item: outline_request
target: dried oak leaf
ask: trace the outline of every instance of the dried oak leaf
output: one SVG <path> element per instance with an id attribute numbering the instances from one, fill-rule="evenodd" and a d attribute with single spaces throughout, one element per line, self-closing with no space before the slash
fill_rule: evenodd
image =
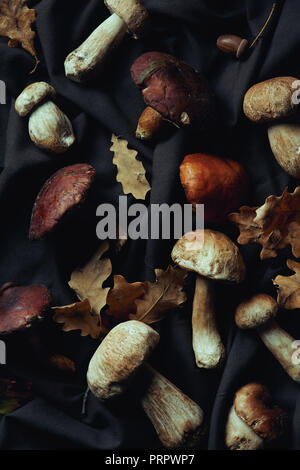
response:
<path id="1" fill-rule="evenodd" d="M 5 415 L 15 410 L 32 398 L 32 383 L 30 382 L 0 378 L 0 415 Z"/>
<path id="2" fill-rule="evenodd" d="M 136 314 L 131 314 L 130 318 L 149 324 L 157 322 L 163 319 L 167 310 L 177 307 L 186 301 L 186 295 L 183 291 L 184 281 L 186 277 L 186 272 L 177 267 L 170 266 L 165 270 L 157 269 L 155 270 L 156 278 L 156 283 L 145 282 L 145 293 L 143 297 L 135 301 L 137 308 Z"/>
<path id="3" fill-rule="evenodd" d="M 49 356 L 48 357 L 48 362 L 50 366 L 62 372 L 64 372 L 75 373 L 76 369 L 75 363 L 69 358 L 61 354 L 56 353 Z"/>
<path id="4" fill-rule="evenodd" d="M 104 282 L 110 275 L 112 271 L 112 266 L 109 258 L 103 258 L 103 256 L 109 249 L 109 242 L 103 242 L 97 251 L 83 268 L 73 271 L 68 285 L 75 291 L 78 298 L 82 301 L 88 299 L 93 313 L 99 317 L 101 309 L 106 305 L 106 300 L 109 288 L 103 288 L 102 286 Z"/>
<path id="5" fill-rule="evenodd" d="M 90 304 L 87 299 L 81 302 L 77 302 L 66 306 L 57 307 L 53 307 L 52 310 L 54 311 L 53 320 L 58 323 L 62 323 L 63 325 L 62 330 L 66 332 L 76 330 L 80 330 L 81 336 L 86 336 L 90 335 L 92 338 L 97 339 L 100 335 L 101 330 L 100 321 L 100 316 L 92 313 Z"/>
<path id="6" fill-rule="evenodd" d="M 36 13 L 34 9 L 29 9 L 27 6 L 27 0 L 0 0 L 0 35 L 10 38 L 8 45 L 10 47 L 16 47 L 21 43 L 22 48 L 30 53 L 35 59 L 36 63 L 34 68 L 31 73 L 35 71 L 39 63 L 39 60 L 34 45 L 35 32 L 31 28 L 32 23 L 34 23 L 36 19 Z"/>
<path id="7" fill-rule="evenodd" d="M 111 142 L 113 143 L 110 149 L 114 154 L 113 163 L 116 165 L 118 170 L 117 175 L 117 181 L 121 183 L 124 194 L 132 193 L 136 199 L 145 199 L 147 193 L 151 188 L 145 176 L 145 169 L 143 166 L 142 162 L 136 159 L 137 151 L 129 149 L 127 148 L 128 143 L 127 141 L 119 138 L 112 134 Z"/>
<path id="8" fill-rule="evenodd" d="M 277 299 L 278 304 L 282 307 L 289 310 L 300 308 L 300 263 L 289 259 L 287 263 L 288 268 L 295 272 L 295 274 L 290 276 L 285 276 L 279 275 L 274 279 L 273 283 L 277 288 L 278 292 Z"/>
<path id="9" fill-rule="evenodd" d="M 281 196 L 277 197 L 273 195 L 269 196 L 261 207 L 249 207 L 245 206 L 241 207 L 239 213 L 230 214 L 229 219 L 239 227 L 240 233 L 238 240 L 239 244 L 244 245 L 251 243 L 259 243 L 262 247 L 260 255 L 261 260 L 277 257 L 277 250 L 285 248 L 290 243 L 293 255 L 297 258 L 300 257 L 300 187 L 297 187 L 293 193 L 289 193 L 286 188 Z"/>
<path id="10" fill-rule="evenodd" d="M 143 282 L 128 283 L 126 279 L 121 275 L 114 275 L 114 286 L 109 292 L 107 298 L 107 304 L 109 307 L 104 313 L 114 318 L 117 322 L 128 321 L 129 315 L 136 312 L 136 308 L 135 300 L 142 296 L 145 292 L 145 286 Z"/>

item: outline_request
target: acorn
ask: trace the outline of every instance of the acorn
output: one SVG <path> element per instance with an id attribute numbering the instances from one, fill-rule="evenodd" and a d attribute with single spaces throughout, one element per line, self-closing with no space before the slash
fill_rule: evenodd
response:
<path id="1" fill-rule="evenodd" d="M 224 35 L 222 35 L 218 37 L 217 42 L 217 47 L 223 52 L 227 54 L 234 55 L 235 55 L 237 59 L 240 59 L 244 53 L 245 53 L 248 48 L 248 41 L 236 35 L 228 34 Z"/>

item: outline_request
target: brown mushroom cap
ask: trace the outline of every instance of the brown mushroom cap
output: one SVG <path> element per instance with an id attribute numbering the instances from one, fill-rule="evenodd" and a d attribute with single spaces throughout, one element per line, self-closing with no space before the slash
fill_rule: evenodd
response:
<path id="1" fill-rule="evenodd" d="M 33 208 L 30 227 L 29 236 L 31 240 L 44 238 L 48 233 L 52 231 L 59 221 L 69 212 L 83 201 L 89 188 L 94 180 L 96 172 L 92 166 L 87 164 L 75 164 L 59 170 L 47 180 L 38 195 Z"/>
<path id="2" fill-rule="evenodd" d="M 261 383 L 250 383 L 238 390 L 235 396 L 234 403 L 234 408 L 238 416 L 259 436 L 264 439 L 271 440 L 275 439 L 282 435 L 287 423 L 287 415 L 278 406 L 273 405 L 271 397 L 267 389 Z"/>
<path id="3" fill-rule="evenodd" d="M 43 286 L 19 286 L 13 283 L 5 283 L 0 290 L 0 334 L 6 334 L 14 332 L 30 326 L 32 322 L 43 317 L 51 301 L 51 295 L 49 290 Z"/>
<path id="4" fill-rule="evenodd" d="M 241 254 L 238 248 L 225 234 L 211 230 L 206 229 L 202 231 L 199 230 L 186 234 L 178 240 L 173 249 L 171 255 L 174 262 L 182 268 L 190 271 L 194 271 L 200 275 L 211 279 L 218 280 L 230 281 L 239 283 L 244 280 L 245 274 L 245 265 Z M 203 243 L 200 241 L 203 235 Z M 191 239 L 191 234 L 195 238 Z M 199 241 L 196 240 L 199 235 Z"/>
<path id="5" fill-rule="evenodd" d="M 111 13 L 117 14 L 126 24 L 129 30 L 133 33 L 135 37 L 139 37 L 143 35 L 145 29 L 146 29 L 149 17 L 147 10 L 144 8 L 139 0 L 104 0 L 105 5 L 109 9 Z"/>
<path id="6" fill-rule="evenodd" d="M 258 327 L 268 322 L 272 318 L 276 317 L 278 309 L 278 305 L 276 301 L 270 296 L 266 294 L 257 294 L 248 300 L 243 302 L 237 307 L 235 315 L 235 320 L 238 327 L 242 329 L 249 329 Z"/>
<path id="7" fill-rule="evenodd" d="M 191 67 L 178 59 L 168 54 L 157 52 L 149 52 L 140 56 L 133 64 L 131 68 L 132 79 L 137 86 L 142 89 L 143 97 L 146 104 L 154 109 L 177 126 L 194 125 L 202 129 L 209 126 L 214 117 L 214 102 L 212 94 L 205 78 Z"/>

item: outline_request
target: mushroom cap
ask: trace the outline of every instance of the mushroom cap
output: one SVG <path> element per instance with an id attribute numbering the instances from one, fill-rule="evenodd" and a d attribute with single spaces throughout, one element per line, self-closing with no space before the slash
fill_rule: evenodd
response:
<path id="1" fill-rule="evenodd" d="M 232 406 L 229 412 L 228 419 L 226 426 L 226 446 L 231 450 L 257 450 L 263 448 L 263 439 L 258 436 L 245 422 L 238 417 L 235 411 L 234 406 Z"/>
<path id="2" fill-rule="evenodd" d="M 237 307 L 235 315 L 235 320 L 238 327 L 242 329 L 249 329 L 258 327 L 268 322 L 272 318 L 276 317 L 278 309 L 278 305 L 276 301 L 270 296 L 266 294 L 256 294 L 248 300 L 244 301 Z"/>
<path id="3" fill-rule="evenodd" d="M 187 200 L 194 205 L 201 204 L 205 204 L 205 221 L 214 223 L 225 221 L 229 213 L 237 209 L 244 203 L 249 187 L 249 182 L 247 174 L 243 167 L 236 161 L 211 155 L 200 153 L 186 155 L 180 167 L 180 177 L 182 185 L 185 191 Z"/>
<path id="4" fill-rule="evenodd" d="M 225 234 L 211 230 L 207 229 L 203 230 L 198 230 L 186 234 L 178 240 L 173 249 L 171 255 L 174 262 L 180 267 L 189 271 L 194 271 L 200 275 L 211 279 L 229 281 L 238 283 L 244 280 L 246 269 L 242 256 L 238 248 Z"/>
<path id="5" fill-rule="evenodd" d="M 51 295 L 49 290 L 43 286 L 19 286 L 13 283 L 5 283 L 0 290 L 0 334 L 2 335 L 14 332 L 30 326 L 35 320 L 43 318 L 44 315 L 51 301 Z"/>
<path id="6" fill-rule="evenodd" d="M 159 341 L 159 334 L 149 326 L 141 322 L 134 320 L 129 320 L 118 325 L 111 330 L 104 339 L 94 354 L 89 364 L 87 375 L 87 379 L 90 390 L 98 399 L 103 400 L 109 399 L 120 395 L 125 391 L 134 375 L 149 356 Z"/>
<path id="7" fill-rule="evenodd" d="M 197 126 L 201 129 L 208 128 L 214 118 L 214 101 L 212 93 L 205 78 L 190 66 L 178 59 L 168 54 L 157 52 L 149 52 L 140 56 L 133 64 L 131 68 L 131 73 L 134 83 L 141 89 L 145 103 L 161 114 L 168 120 L 181 127 L 187 125 L 192 125 Z"/>
<path id="8" fill-rule="evenodd" d="M 277 406 L 272 404 L 272 399 L 267 389 L 262 384 L 254 382 L 244 386 L 236 392 L 234 403 L 234 408 L 237 415 L 260 437 L 267 440 L 272 440 L 277 438 L 282 435 L 287 423 L 287 414 Z"/>
<path id="9" fill-rule="evenodd" d="M 52 86 L 45 82 L 36 82 L 31 84 L 25 88 L 16 100 L 15 105 L 15 109 L 18 114 L 23 117 L 29 114 L 36 105 L 40 103 L 48 96 L 55 97 L 56 93 L 55 89 Z"/>
<path id="10" fill-rule="evenodd" d="M 126 24 L 129 30 L 133 33 L 135 37 L 141 37 L 145 29 L 146 29 L 149 18 L 148 12 L 141 4 L 139 0 L 104 0 L 105 5 L 109 9 L 111 13 L 117 14 Z"/>
<path id="11" fill-rule="evenodd" d="M 96 172 L 92 166 L 87 164 L 75 164 L 61 169 L 52 175 L 45 183 L 35 201 L 32 213 L 29 234 L 29 238 L 38 240 L 43 238 L 52 231 L 59 221 L 68 213 L 83 201 L 89 188 L 94 180 Z"/>

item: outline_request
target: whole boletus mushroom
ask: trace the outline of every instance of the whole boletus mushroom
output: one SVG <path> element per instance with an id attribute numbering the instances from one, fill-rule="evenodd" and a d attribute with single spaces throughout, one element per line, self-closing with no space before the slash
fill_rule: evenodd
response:
<path id="1" fill-rule="evenodd" d="M 37 197 L 32 211 L 29 235 L 30 240 L 38 240 L 42 239 L 52 231 L 60 221 L 64 217 L 76 207 L 83 202 L 90 187 L 95 179 L 96 171 L 91 165 L 85 164 L 75 164 L 61 169 L 56 172 L 46 181 Z"/>
<path id="2" fill-rule="evenodd" d="M 133 81 L 142 92 L 143 98 L 147 106 L 138 125 L 136 136 L 141 139 L 150 139 L 155 131 L 156 133 L 159 128 L 159 121 L 166 120 L 178 127 L 192 126 L 200 130 L 206 129 L 211 123 L 214 117 L 214 101 L 213 96 L 206 79 L 189 65 L 178 59 L 168 54 L 160 52 L 147 52 L 139 57 L 133 64 L 131 68 L 131 73 Z"/>
<path id="3" fill-rule="evenodd" d="M 180 177 L 188 202 L 196 206 L 196 204 L 205 204 L 205 221 L 209 223 L 215 223 L 225 221 L 229 213 L 239 208 L 245 201 L 249 186 L 249 180 L 245 170 L 238 162 L 225 158 L 221 158 L 206 154 L 198 153 L 185 156 L 180 168 Z"/>
<path id="4" fill-rule="evenodd" d="M 273 153 L 278 163 L 287 173 L 295 178 L 300 178 L 300 124 L 282 123 L 272 125 L 268 129 L 268 136 L 270 145 Z"/>
<path id="5" fill-rule="evenodd" d="M 254 382 L 246 385 L 241 388 L 236 392 L 233 406 L 229 413 L 226 429 L 226 445 L 231 450 L 257 450 L 263 448 L 264 441 L 271 441 L 277 439 L 284 433 L 287 423 L 287 414 L 274 404 L 272 398 L 266 387 L 259 383 Z"/>
<path id="6" fill-rule="evenodd" d="M 242 329 L 252 329 L 256 328 L 260 337 L 265 345 L 279 362 L 290 377 L 296 382 L 300 382 L 300 364 L 294 363 L 292 359 L 294 350 L 293 347 L 295 340 L 292 336 L 280 327 L 274 319 L 277 315 L 278 307 L 277 302 L 270 296 L 266 294 L 257 294 L 242 303 L 236 308 L 235 320 L 238 327 Z"/>
<path id="7" fill-rule="evenodd" d="M 192 317 L 193 335 L 193 345 L 197 366 L 201 368 L 214 368 L 220 365 L 223 361 L 225 357 L 225 349 L 217 329 L 216 324 L 213 303 L 212 280 L 225 281 L 239 283 L 243 281 L 245 277 L 245 265 L 241 254 L 238 248 L 225 234 L 207 229 L 202 231 L 200 230 L 185 234 L 182 238 L 177 241 L 172 251 L 172 258 L 175 263 L 183 269 L 196 272 L 197 276 L 194 296 Z"/>

